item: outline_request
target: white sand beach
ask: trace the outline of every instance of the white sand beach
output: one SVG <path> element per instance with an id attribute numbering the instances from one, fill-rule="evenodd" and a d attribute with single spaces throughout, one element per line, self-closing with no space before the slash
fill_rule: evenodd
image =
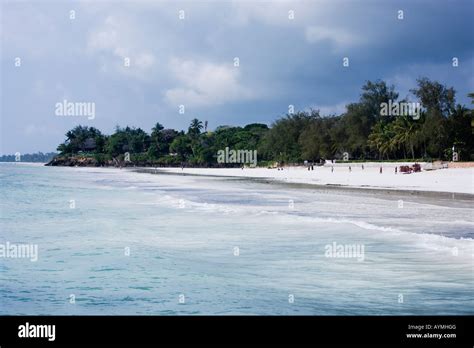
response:
<path id="1" fill-rule="evenodd" d="M 403 163 L 364 163 L 364 170 L 361 163 L 345 164 L 335 164 L 333 173 L 330 165 L 314 167 L 313 171 L 309 171 L 304 167 L 286 167 L 282 170 L 263 168 L 183 168 L 158 168 L 159 171 L 171 173 L 180 173 L 196 175 L 261 178 L 291 183 L 323 185 L 334 185 L 358 188 L 404 190 L 435 192 L 446 192 L 474 194 L 474 168 L 455 168 L 432 170 L 409 174 L 395 173 L 395 166 L 403 165 Z M 382 166 L 382 174 L 380 174 L 380 166 Z M 351 165 L 351 171 L 348 170 Z"/>

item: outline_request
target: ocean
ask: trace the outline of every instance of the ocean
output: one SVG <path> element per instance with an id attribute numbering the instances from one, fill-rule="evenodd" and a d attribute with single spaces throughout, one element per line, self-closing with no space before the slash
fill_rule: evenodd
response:
<path id="1" fill-rule="evenodd" d="M 50 167 L 21 163 L 0 163 L 0 222 L 0 297 L 0 315 L 319 315 L 453 315 L 474 314 L 473 276 L 474 234 L 473 199 L 421 194 L 309 187 L 246 179 L 141 173 L 127 169 Z M 11 248 L 22 245 L 37 246 L 37 259 L 15 256 Z"/>

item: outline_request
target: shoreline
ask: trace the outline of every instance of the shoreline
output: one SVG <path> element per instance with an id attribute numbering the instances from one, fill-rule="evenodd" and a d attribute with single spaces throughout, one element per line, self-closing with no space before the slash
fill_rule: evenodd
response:
<path id="1" fill-rule="evenodd" d="M 152 174 L 197 176 L 251 180 L 263 183 L 274 184 L 280 184 L 297 188 L 314 189 L 343 190 L 357 192 L 379 192 L 406 195 L 419 195 L 450 199 L 474 200 L 474 168 L 452 168 L 432 170 L 409 174 L 394 174 L 394 168 L 405 163 L 395 162 L 365 162 L 367 163 L 340 163 L 334 164 L 334 173 L 331 172 L 331 164 L 324 166 L 318 166 L 312 171 L 308 171 L 304 166 L 295 166 L 285 167 L 281 170 L 265 168 L 202 168 L 185 167 L 183 170 L 179 167 L 153 167 L 129 166 L 121 168 L 109 166 L 102 167 L 82 166 L 56 166 L 64 168 L 99 169 L 125 170 L 135 172 Z M 3 162 L 31 166 L 44 167 L 44 163 L 26 162 Z M 378 169 L 381 164 L 383 168 L 383 174 L 379 174 Z M 350 164 L 353 168 L 351 172 L 347 171 Z M 361 170 L 361 164 L 365 165 L 365 169 Z"/>
<path id="2" fill-rule="evenodd" d="M 146 168 L 134 168 L 131 172 L 156 175 L 174 175 L 205 177 L 213 177 L 223 179 L 231 179 L 239 181 L 250 181 L 269 185 L 273 185 L 287 188 L 291 188 L 313 190 L 325 190 L 343 193 L 355 193 L 371 195 L 392 195 L 397 198 L 400 198 L 408 196 L 413 197 L 442 199 L 452 201 L 452 200 L 463 201 L 474 201 L 474 194 L 453 192 L 433 191 L 427 191 L 403 189 L 390 189 L 378 187 L 366 187 L 347 186 L 332 184 L 320 185 L 322 184 L 314 184 L 290 182 L 281 181 L 270 178 L 241 177 L 237 176 L 212 175 L 185 173 L 172 173 L 153 169 L 144 167 Z"/>
<path id="3" fill-rule="evenodd" d="M 241 179 L 245 179 L 274 184 L 281 184 L 310 189 L 329 189 L 342 190 L 392 193 L 396 194 L 427 195 L 432 197 L 464 199 L 469 200 L 474 199 L 474 169 L 468 168 L 443 169 L 410 174 L 395 174 L 391 172 L 381 174 L 373 167 L 369 167 L 363 170 L 355 169 L 351 172 L 345 171 L 340 167 L 333 173 L 329 167 L 318 167 L 313 171 L 309 171 L 305 168 L 297 167 L 287 167 L 283 170 L 260 168 L 247 168 L 243 169 L 225 168 L 214 169 L 210 168 L 172 168 L 160 167 L 154 168 L 144 167 L 126 168 L 136 172 L 155 174 L 197 176 Z M 327 178 L 330 174 L 333 178 Z"/>

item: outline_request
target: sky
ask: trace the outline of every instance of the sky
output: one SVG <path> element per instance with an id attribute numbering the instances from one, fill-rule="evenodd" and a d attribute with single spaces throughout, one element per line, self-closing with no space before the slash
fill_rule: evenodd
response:
<path id="1" fill-rule="evenodd" d="M 149 132 L 157 121 L 167 128 L 186 129 L 193 117 L 208 122 L 208 130 L 223 125 L 243 125 L 256 122 L 269 124 L 285 115 L 290 104 L 297 110 L 319 109 L 323 116 L 343 113 L 347 104 L 358 100 L 362 85 L 368 80 L 382 79 L 395 86 L 401 97 L 410 97 L 410 89 L 416 87 L 416 79 L 424 76 L 455 88 L 458 103 L 469 105 L 468 93 L 474 91 L 474 36 L 472 28 L 474 0 L 437 1 L 408 0 L 253 1 L 15 1 L 1 0 L 1 83 L 0 154 L 43 152 L 55 151 L 58 144 L 64 141 L 66 132 L 78 124 L 96 127 L 106 134 L 112 133 L 116 125 L 139 127 Z M 73 115 L 57 115 L 56 105 L 65 101 L 90 103 L 95 109 L 94 118 L 80 113 Z M 343 66 L 343 58 L 348 58 L 349 66 Z M 453 57 L 458 59 L 458 66 L 453 66 Z"/>

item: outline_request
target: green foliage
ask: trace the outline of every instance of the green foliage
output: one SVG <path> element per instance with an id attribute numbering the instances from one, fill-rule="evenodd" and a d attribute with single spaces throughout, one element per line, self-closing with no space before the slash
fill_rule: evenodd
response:
<path id="1" fill-rule="evenodd" d="M 306 112 L 298 112 L 292 115 L 289 115 L 274 122 L 270 130 L 266 133 L 264 141 L 262 145 L 261 150 L 266 158 L 271 158 L 279 162 L 292 163 L 301 162 L 303 159 L 301 146 L 299 139 L 304 130 L 308 128 L 312 120 L 319 117 L 319 112 L 312 110 L 310 113 Z"/>
<path id="2" fill-rule="evenodd" d="M 20 154 L 20 156 L 18 159 L 22 162 L 39 162 L 44 163 L 48 162 L 58 154 L 54 152 L 47 153 L 37 152 L 39 153 L 27 154 Z M 0 162 L 16 162 L 18 158 L 14 155 L 2 155 L 4 156 L 0 156 Z"/>
<path id="3" fill-rule="evenodd" d="M 196 118 L 192 120 L 190 125 L 188 129 L 188 134 L 192 136 L 198 136 L 201 132 L 202 127 L 203 129 L 203 123 L 197 119 Z"/>
<path id="4" fill-rule="evenodd" d="M 108 154 L 102 153 L 95 153 L 97 154 L 93 154 L 92 157 L 93 158 L 97 161 L 99 165 L 107 165 L 110 160 L 111 162 L 112 158 L 113 157 Z"/>
<path id="5" fill-rule="evenodd" d="M 63 143 L 58 146 L 57 150 L 61 153 L 71 154 L 87 151 L 102 152 L 104 148 L 105 138 L 98 129 L 93 127 L 81 126 L 79 125 L 74 128 L 66 133 L 66 139 Z"/>
<path id="6" fill-rule="evenodd" d="M 371 134 L 369 135 L 368 142 L 369 147 L 376 150 L 379 155 L 379 159 L 389 159 L 391 154 L 396 150 L 397 144 L 395 140 L 396 134 L 394 130 L 394 123 L 390 123 L 386 124 L 380 121 L 373 127 Z"/>
<path id="7" fill-rule="evenodd" d="M 191 148 L 191 139 L 187 136 L 183 134 L 182 134 L 178 136 L 172 141 L 172 142 L 170 146 L 170 152 L 178 155 L 180 159 L 184 161 L 190 156 Z"/>
<path id="8" fill-rule="evenodd" d="M 137 153 L 146 152 L 150 145 L 150 136 L 146 132 L 139 128 L 133 128 L 127 127 L 123 129 L 117 126 L 115 133 L 109 137 L 106 147 L 106 152 L 114 157 L 127 152 L 132 153 Z"/>
<path id="9" fill-rule="evenodd" d="M 472 160 L 474 151 L 473 122 L 473 111 L 461 105 L 456 105 L 454 89 L 422 77 L 411 93 L 422 105 L 421 117 L 417 119 L 406 116 L 380 116 L 381 103 L 397 103 L 398 95 L 393 86 L 389 86 L 382 80 L 364 83 L 359 101 L 348 104 L 344 113 L 338 116 L 322 117 L 318 110 L 302 111 L 276 119 L 270 128 L 266 124 L 252 123 L 243 127 L 219 126 L 213 131 L 203 131 L 203 122 L 195 118 L 191 121 L 186 133 L 164 128 L 160 123 L 156 123 L 149 135 L 140 128 L 118 127 L 112 135 L 106 137 L 93 127 L 78 126 L 66 133 L 66 141 L 58 146 L 61 155 L 91 154 L 99 164 L 122 163 L 127 152 L 131 155 L 131 165 L 170 165 L 217 166 L 217 152 L 226 148 L 236 150 L 257 150 L 259 165 L 272 165 L 276 162 L 285 163 L 301 163 L 306 160 L 315 161 L 322 159 L 342 158 L 344 152 L 349 153 L 351 160 L 400 160 L 410 158 L 432 158 L 451 159 L 453 145 L 462 160 Z M 474 92 L 468 96 L 474 100 Z"/>

